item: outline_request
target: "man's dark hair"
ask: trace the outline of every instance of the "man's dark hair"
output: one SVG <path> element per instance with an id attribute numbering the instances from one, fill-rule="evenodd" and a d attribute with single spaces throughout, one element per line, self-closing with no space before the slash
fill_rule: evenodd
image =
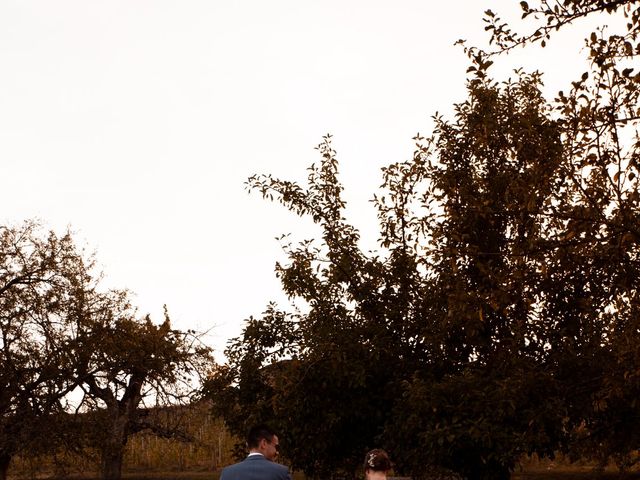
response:
<path id="1" fill-rule="evenodd" d="M 257 448 L 259 445 L 261 440 L 264 439 L 271 442 L 275 433 L 270 427 L 264 424 L 260 424 L 253 427 L 249 430 L 247 437 L 247 444 L 249 449 Z"/>

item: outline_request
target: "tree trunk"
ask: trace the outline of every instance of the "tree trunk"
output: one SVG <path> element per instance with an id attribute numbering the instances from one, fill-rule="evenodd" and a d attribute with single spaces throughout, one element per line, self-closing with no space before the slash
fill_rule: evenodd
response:
<path id="1" fill-rule="evenodd" d="M 102 446 L 101 465 L 102 480 L 120 480 L 121 476 L 123 459 L 126 442 L 127 442 L 128 418 L 117 409 L 111 413 L 111 420 L 107 437 L 106 437 Z"/>
<path id="2" fill-rule="evenodd" d="M 484 469 L 477 472 L 477 476 L 471 475 L 468 477 L 469 479 L 484 480 L 510 480 L 511 476 L 511 472 L 506 466 L 493 464 L 488 466 Z"/>
<path id="3" fill-rule="evenodd" d="M 130 433 L 130 425 L 134 420 L 141 397 L 140 392 L 146 376 L 146 372 L 139 372 L 131 376 L 122 398 L 118 401 L 110 390 L 105 393 L 105 389 L 100 389 L 94 384 L 95 390 L 107 398 L 102 398 L 107 405 L 106 410 L 107 422 L 107 435 L 102 446 L 102 480 L 120 480 L 125 447 Z"/>
<path id="4" fill-rule="evenodd" d="M 102 455 L 102 476 L 103 480 L 120 480 L 121 478 L 123 454 L 124 452 L 124 445 L 119 448 L 115 445 L 106 447 Z"/>
<path id="5" fill-rule="evenodd" d="M 464 470 L 458 471 L 461 477 L 465 478 L 468 480 L 510 480 L 511 476 L 511 469 L 507 465 L 494 461 L 483 462 L 477 461 L 479 462 L 469 463 Z"/>
<path id="6" fill-rule="evenodd" d="M 11 456 L 5 453 L 1 453 L 0 456 L 0 480 L 7 480 L 8 469 L 11 461 Z"/>

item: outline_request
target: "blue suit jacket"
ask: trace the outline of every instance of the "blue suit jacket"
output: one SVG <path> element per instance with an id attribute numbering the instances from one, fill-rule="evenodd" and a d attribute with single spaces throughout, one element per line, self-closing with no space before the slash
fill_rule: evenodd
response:
<path id="1" fill-rule="evenodd" d="M 283 465 L 278 464 L 267 459 L 261 455 L 251 455 L 241 462 L 224 468 L 221 473 L 220 480 L 291 480 L 287 467 Z"/>

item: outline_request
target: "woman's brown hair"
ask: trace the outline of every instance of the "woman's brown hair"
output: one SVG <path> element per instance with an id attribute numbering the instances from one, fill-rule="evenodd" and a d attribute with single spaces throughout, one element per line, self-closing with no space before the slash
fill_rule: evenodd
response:
<path id="1" fill-rule="evenodd" d="M 391 470 L 391 463 L 388 454 L 384 450 L 380 449 L 373 449 L 365 455 L 364 468 L 366 472 L 368 470 L 385 472 Z"/>

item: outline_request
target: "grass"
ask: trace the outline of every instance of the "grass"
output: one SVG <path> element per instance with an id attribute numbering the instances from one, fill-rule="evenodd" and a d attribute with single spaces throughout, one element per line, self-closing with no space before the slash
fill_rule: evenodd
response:
<path id="1" fill-rule="evenodd" d="M 555 461 L 546 460 L 540 461 L 535 460 L 522 464 L 521 468 L 516 470 L 512 475 L 511 480 L 640 480 L 640 470 L 637 465 L 633 470 L 623 475 L 612 465 L 601 471 L 595 470 L 593 465 L 581 463 L 569 463 L 561 460 Z M 144 469 L 129 470 L 123 473 L 122 480 L 219 480 L 220 470 L 201 465 L 186 471 L 181 471 L 156 469 L 148 472 Z M 99 480 L 98 474 L 86 472 L 81 474 L 72 474 L 66 477 L 48 477 L 44 475 L 37 477 L 43 480 Z M 292 480 L 305 480 L 303 473 L 296 472 Z M 12 476 L 16 480 L 21 480 L 20 476 Z"/>
<path id="2" fill-rule="evenodd" d="M 531 472 L 515 473 L 511 476 L 513 480 L 589 480 L 593 479 L 608 480 L 619 480 L 624 479 L 629 480 L 636 479 L 640 479 L 640 472 L 636 472 L 628 473 L 622 476 L 617 472 L 609 471 L 600 473 L 592 471 L 553 471 L 551 472 Z"/>
<path id="3" fill-rule="evenodd" d="M 541 470 L 534 471 L 517 472 L 512 475 L 512 480 L 591 480 L 595 479 L 602 480 L 640 480 L 640 472 L 630 472 L 621 477 L 617 471 L 607 471 L 599 473 L 587 468 L 575 469 Z M 219 480 L 219 472 L 207 471 L 209 472 L 160 472 L 138 473 L 129 473 L 123 474 L 123 480 Z M 63 479 L 49 478 L 46 480 L 98 480 L 97 476 L 71 476 Z M 293 480 L 304 480 L 304 476 L 296 474 Z"/>
<path id="4" fill-rule="evenodd" d="M 590 480 L 594 479 L 603 480 L 631 480 L 640 479 L 640 473 L 637 469 L 621 474 L 618 469 L 612 466 L 607 467 L 604 471 L 595 469 L 592 465 L 566 464 L 558 465 L 541 465 L 525 467 L 522 471 L 515 471 L 512 475 L 512 480 Z"/>

